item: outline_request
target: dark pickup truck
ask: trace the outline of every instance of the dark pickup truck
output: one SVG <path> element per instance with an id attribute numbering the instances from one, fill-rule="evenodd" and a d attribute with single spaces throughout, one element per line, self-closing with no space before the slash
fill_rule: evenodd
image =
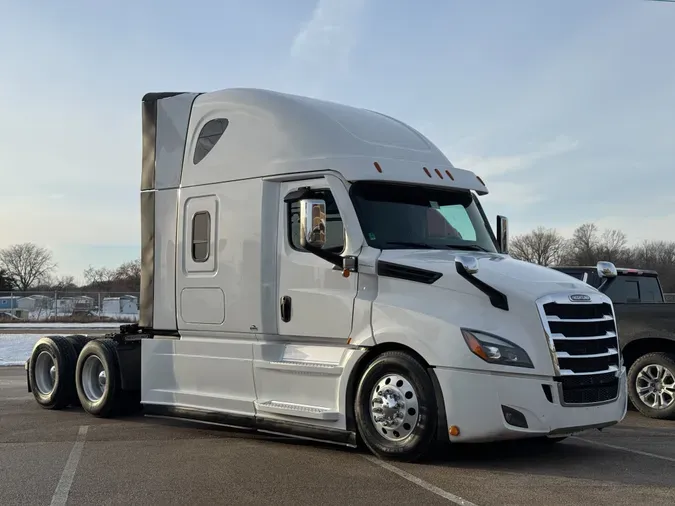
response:
<path id="1" fill-rule="evenodd" d="M 657 272 L 648 270 L 619 268 L 608 262 L 600 262 L 594 267 L 579 266 L 551 267 L 587 283 L 606 294 L 613 302 L 621 349 L 628 372 L 628 394 L 633 406 L 647 417 L 661 419 L 675 419 L 675 303 L 669 303 L 665 301 Z"/>

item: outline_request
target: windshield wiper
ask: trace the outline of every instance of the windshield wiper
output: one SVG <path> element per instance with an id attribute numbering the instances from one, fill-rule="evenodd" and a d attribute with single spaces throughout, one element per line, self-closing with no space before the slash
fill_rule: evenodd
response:
<path id="1" fill-rule="evenodd" d="M 421 242 L 403 241 L 387 241 L 386 244 L 389 245 L 393 245 L 408 246 L 416 248 L 425 249 L 455 249 L 466 250 L 483 251 L 488 252 L 489 250 L 478 245 L 472 244 L 461 245 L 447 244 L 434 244 L 436 245 Z"/>
<path id="2" fill-rule="evenodd" d="M 449 245 L 448 247 L 455 249 L 466 250 L 480 251 L 489 252 L 489 250 L 481 246 L 474 244 L 472 245 Z"/>

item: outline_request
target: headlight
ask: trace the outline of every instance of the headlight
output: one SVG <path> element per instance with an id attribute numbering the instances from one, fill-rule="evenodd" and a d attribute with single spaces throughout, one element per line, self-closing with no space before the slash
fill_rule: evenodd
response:
<path id="1" fill-rule="evenodd" d="M 471 351 L 486 362 L 501 365 L 506 365 L 519 367 L 534 368 L 532 361 L 526 352 L 521 348 L 515 344 L 505 339 L 489 334 L 474 330 L 461 329 L 465 341 Z"/>

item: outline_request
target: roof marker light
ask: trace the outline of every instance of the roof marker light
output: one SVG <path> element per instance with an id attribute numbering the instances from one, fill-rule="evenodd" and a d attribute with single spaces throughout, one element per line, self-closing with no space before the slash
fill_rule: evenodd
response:
<path id="1" fill-rule="evenodd" d="M 450 172 L 450 171 L 446 169 L 445 171 L 449 178 L 454 181 L 454 178 Z"/>
<path id="2" fill-rule="evenodd" d="M 431 178 L 432 176 L 429 170 L 425 167 L 423 167 L 423 169 L 427 175 L 427 176 Z"/>
<path id="3" fill-rule="evenodd" d="M 482 179 L 478 176 L 476 176 L 479 182 L 484 186 L 486 186 Z"/>
<path id="4" fill-rule="evenodd" d="M 436 168 L 435 171 L 441 180 L 442 178 L 443 180 L 443 177 L 439 169 Z"/>
<path id="5" fill-rule="evenodd" d="M 379 163 L 377 161 L 373 163 L 376 169 L 379 173 L 381 173 L 383 172 L 381 167 Z"/>

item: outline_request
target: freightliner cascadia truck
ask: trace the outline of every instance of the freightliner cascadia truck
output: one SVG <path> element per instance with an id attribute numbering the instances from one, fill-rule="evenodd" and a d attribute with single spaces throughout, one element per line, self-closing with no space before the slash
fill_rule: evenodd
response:
<path id="1" fill-rule="evenodd" d="M 26 365 L 28 387 L 41 407 L 54 410 L 77 403 L 92 416 L 113 416 L 127 409 L 353 446 L 362 443 L 377 456 L 413 461 L 440 443 L 484 442 L 524 438 L 556 442 L 575 432 L 617 424 L 626 414 L 626 381 L 611 299 L 591 286 L 564 273 L 510 258 L 506 217 L 498 216 L 494 232 L 478 199 L 489 192 L 478 175 L 454 166 L 428 138 L 404 123 L 380 113 L 309 98 L 257 89 L 229 89 L 205 93 L 150 93 L 142 99 L 141 250 L 142 271 L 139 321 L 105 337 L 63 336 L 38 340 Z"/>

